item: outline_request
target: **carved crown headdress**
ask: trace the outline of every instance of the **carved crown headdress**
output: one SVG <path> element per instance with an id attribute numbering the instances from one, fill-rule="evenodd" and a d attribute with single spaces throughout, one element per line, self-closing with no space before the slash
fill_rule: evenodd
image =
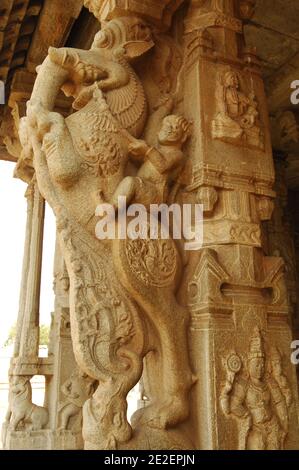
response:
<path id="1" fill-rule="evenodd" d="M 259 327 L 255 327 L 254 330 L 253 336 L 251 338 L 250 342 L 248 358 L 250 359 L 259 358 L 263 358 L 265 357 L 265 353 L 264 349 L 263 340 Z"/>

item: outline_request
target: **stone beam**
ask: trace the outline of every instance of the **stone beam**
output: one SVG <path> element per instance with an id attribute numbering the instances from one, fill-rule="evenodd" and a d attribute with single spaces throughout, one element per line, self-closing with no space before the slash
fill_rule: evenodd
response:
<path id="1" fill-rule="evenodd" d="M 23 64 L 28 50 L 30 36 L 34 30 L 39 13 L 42 7 L 42 1 L 35 2 L 34 6 L 30 5 L 29 0 L 26 0 L 21 3 L 16 1 L 4 1 L 4 8 L 2 11 L 2 0 L 1 4 L 0 37 L 0 79 L 6 81 L 9 76 L 9 71 Z"/>
<path id="2" fill-rule="evenodd" d="M 60 0 L 46 0 L 43 7 L 38 24 L 27 55 L 26 66 L 29 72 L 35 72 L 35 68 L 42 63 L 46 56 L 47 55 L 49 46 L 58 47 L 64 45 L 66 40 L 75 21 L 78 17 L 83 7 L 83 3 L 82 0 L 64 0 L 63 2 Z"/>

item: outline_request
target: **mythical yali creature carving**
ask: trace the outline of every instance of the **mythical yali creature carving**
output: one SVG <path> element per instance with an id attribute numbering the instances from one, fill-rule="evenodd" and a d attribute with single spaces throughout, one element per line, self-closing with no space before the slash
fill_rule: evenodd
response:
<path id="1" fill-rule="evenodd" d="M 55 211 L 60 241 L 70 280 L 70 315 L 75 356 L 80 368 L 92 379 L 99 381 L 99 387 L 83 407 L 83 435 L 86 449 L 133 448 L 189 448 L 193 445 L 181 437 L 177 425 L 187 419 L 189 412 L 189 391 L 194 381 L 189 364 L 187 341 L 188 312 L 176 300 L 182 265 L 179 253 L 173 240 L 97 240 L 95 236 L 96 217 L 95 210 L 100 193 L 105 201 L 110 201 L 126 174 L 130 150 L 139 148 L 147 117 L 147 102 L 143 87 L 131 64 L 146 54 L 154 45 L 151 29 L 141 20 L 132 16 L 109 21 L 96 36 L 90 51 L 66 48 L 58 49 L 50 48 L 48 56 L 40 67 L 31 99 L 27 106 L 27 116 L 21 122 L 19 132 L 23 147 L 19 168 L 25 165 L 34 167 L 40 191 Z M 127 394 L 141 378 L 145 356 L 147 361 L 147 372 L 154 384 L 149 406 L 134 415 L 131 426 L 127 420 Z M 75 112 L 66 118 L 53 111 L 57 95 L 61 89 L 68 95 L 74 97 L 73 105 Z M 185 134 L 180 136 L 180 147 L 187 138 Z M 153 149 L 151 159 L 155 158 Z"/>
<path id="2" fill-rule="evenodd" d="M 9 428 L 13 431 L 17 431 L 21 429 L 33 431 L 37 431 L 42 429 L 48 424 L 48 411 L 46 408 L 38 406 L 32 403 L 32 392 L 30 380 L 31 376 L 12 376 L 10 380 L 10 385 L 9 408 L 6 417 L 6 423 L 9 423 Z"/>

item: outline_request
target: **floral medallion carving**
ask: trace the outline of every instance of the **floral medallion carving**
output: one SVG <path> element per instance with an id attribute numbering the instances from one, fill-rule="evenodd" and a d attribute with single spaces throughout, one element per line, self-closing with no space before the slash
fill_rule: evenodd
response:
<path id="1" fill-rule="evenodd" d="M 142 281 L 146 286 L 157 286 L 164 287 L 169 285 L 173 282 L 176 271 L 176 262 L 177 254 L 173 242 L 170 240 L 152 240 L 148 239 L 144 240 L 128 240 L 126 244 L 126 253 L 129 264 L 136 277 Z"/>

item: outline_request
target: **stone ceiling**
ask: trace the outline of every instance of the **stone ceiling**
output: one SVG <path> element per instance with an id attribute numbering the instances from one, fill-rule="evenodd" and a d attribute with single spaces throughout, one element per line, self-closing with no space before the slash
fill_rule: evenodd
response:
<path id="1" fill-rule="evenodd" d="M 290 99 L 290 83 L 294 80 L 299 78 L 299 0 L 257 0 L 254 16 L 245 27 L 246 41 L 248 45 L 256 46 L 258 55 L 262 62 L 263 71 L 266 82 L 267 93 L 269 100 L 270 111 L 274 113 L 280 108 L 291 108 Z"/>

